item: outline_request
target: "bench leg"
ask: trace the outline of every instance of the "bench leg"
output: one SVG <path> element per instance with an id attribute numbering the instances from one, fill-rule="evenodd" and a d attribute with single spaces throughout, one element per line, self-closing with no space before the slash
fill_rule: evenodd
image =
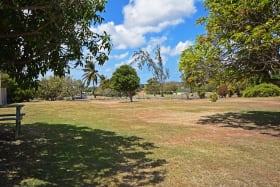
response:
<path id="1" fill-rule="evenodd" d="M 16 109 L 16 126 L 15 139 L 18 139 L 20 131 L 21 125 L 21 120 L 20 117 L 21 119 L 20 113 L 20 109 L 22 108 L 18 107 Z"/>

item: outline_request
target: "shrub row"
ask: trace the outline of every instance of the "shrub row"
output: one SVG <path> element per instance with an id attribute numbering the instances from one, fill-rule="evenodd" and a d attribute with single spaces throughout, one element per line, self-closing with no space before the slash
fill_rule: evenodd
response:
<path id="1" fill-rule="evenodd" d="M 280 96 L 280 89 L 277 85 L 264 83 L 263 84 L 257 85 L 253 87 L 250 87 L 243 91 L 242 93 L 243 97 L 265 97 L 276 96 Z"/>

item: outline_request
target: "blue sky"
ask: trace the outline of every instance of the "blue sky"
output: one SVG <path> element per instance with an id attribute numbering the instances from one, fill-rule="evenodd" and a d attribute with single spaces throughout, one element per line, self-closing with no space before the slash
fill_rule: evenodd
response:
<path id="1" fill-rule="evenodd" d="M 141 49 L 148 51 L 153 58 L 156 45 L 161 45 L 161 54 L 164 60 L 165 67 L 169 69 L 170 77 L 167 81 L 181 81 L 180 77 L 181 73 L 178 70 L 178 64 L 181 51 L 194 43 L 197 35 L 206 33 L 204 27 L 196 25 L 195 23 L 198 18 L 207 14 L 202 5 L 203 0 L 108 0 L 106 7 L 106 12 L 102 14 L 105 20 L 102 25 L 93 26 L 92 31 L 99 32 L 105 31 L 111 35 L 113 46 L 110 56 L 110 60 L 103 65 L 98 67 L 99 73 L 103 74 L 108 78 L 110 78 L 113 72 L 121 65 L 130 63 L 134 51 Z M 141 70 L 139 70 L 135 67 L 142 83 L 146 83 L 147 79 L 152 78 L 152 73 L 145 68 Z M 71 71 L 71 76 L 76 79 L 81 79 L 83 72 L 79 69 Z"/>

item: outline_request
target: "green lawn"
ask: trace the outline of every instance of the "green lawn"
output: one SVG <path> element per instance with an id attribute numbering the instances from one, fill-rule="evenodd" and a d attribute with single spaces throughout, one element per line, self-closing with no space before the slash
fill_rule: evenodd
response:
<path id="1" fill-rule="evenodd" d="M 274 98 L 256 98 L 246 99 L 242 98 L 220 99 L 215 104 L 206 99 L 200 100 L 179 100 L 173 99 L 141 100 L 131 103 L 124 100 L 107 100 L 36 102 L 25 103 L 23 110 L 26 114 L 23 121 L 20 140 L 14 141 L 13 124 L 0 124 L 0 186 L 168 186 L 263 186 L 280 186 L 280 97 Z"/>

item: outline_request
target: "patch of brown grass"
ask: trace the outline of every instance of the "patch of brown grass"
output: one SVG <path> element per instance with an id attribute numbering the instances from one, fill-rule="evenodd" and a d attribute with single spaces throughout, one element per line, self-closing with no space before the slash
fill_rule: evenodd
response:
<path id="1" fill-rule="evenodd" d="M 39 122 L 54 124 L 68 124 L 106 131 L 111 131 L 122 136 L 136 136 L 159 147 L 146 158 L 163 160 L 167 163 L 161 166 L 165 171 L 164 180 L 149 185 L 156 186 L 246 186 L 280 186 L 280 141 L 279 137 L 280 129 L 280 97 L 274 98 L 235 98 L 219 99 L 215 104 L 206 99 L 200 100 L 177 100 L 173 99 L 153 100 L 138 100 L 132 103 L 119 100 L 66 101 L 27 103 L 24 109 L 26 116 L 23 123 L 27 125 Z"/>

